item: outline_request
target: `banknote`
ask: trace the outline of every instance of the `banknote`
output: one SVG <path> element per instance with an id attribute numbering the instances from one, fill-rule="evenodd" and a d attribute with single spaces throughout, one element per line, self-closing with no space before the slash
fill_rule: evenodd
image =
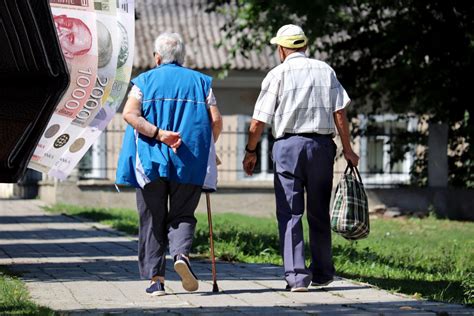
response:
<path id="1" fill-rule="evenodd" d="M 89 107 L 85 107 L 81 110 L 71 124 L 83 127 L 88 126 L 99 111 L 108 98 L 115 80 L 117 65 L 117 61 L 119 53 L 119 30 L 117 24 L 117 15 L 116 0 L 94 0 L 94 7 L 97 18 L 96 22 L 98 47 L 98 70 L 96 84 L 91 94 L 92 101 Z"/>
<path id="2" fill-rule="evenodd" d="M 47 154 L 50 148 L 59 148 L 66 145 L 71 139 L 70 135 L 64 132 L 81 110 L 88 103 L 97 78 L 97 68 L 98 64 L 96 16 L 92 0 L 50 0 L 51 7 L 59 41 L 65 59 L 67 63 L 71 78 L 71 83 L 68 89 L 58 104 L 36 148 L 28 167 L 43 172 L 48 172 L 48 163 L 54 158 Z"/>
<path id="3" fill-rule="evenodd" d="M 117 3 L 117 15 L 116 24 L 118 32 L 117 41 L 113 44 L 119 49 L 116 65 L 115 79 L 107 99 L 89 124 L 85 127 L 80 135 L 72 142 L 68 148 L 56 162 L 48 174 L 62 180 L 67 177 L 92 145 L 96 146 L 95 150 L 96 156 L 99 151 L 104 152 L 105 141 L 103 136 L 101 137 L 102 132 L 106 129 L 107 125 L 112 119 L 120 106 L 126 94 L 130 79 L 133 64 L 135 29 L 135 23 L 134 0 L 119 0 Z M 92 162 L 100 164 L 101 157 L 95 157 Z M 92 166 L 97 169 L 104 168 L 106 166 Z"/>
<path id="4" fill-rule="evenodd" d="M 69 136 L 70 141 L 62 146 L 54 146 L 49 148 L 45 153 L 41 162 L 44 168 L 50 170 L 60 158 L 77 139 L 81 137 L 87 126 L 89 126 L 94 118 L 99 112 L 109 97 L 115 78 L 119 51 L 118 38 L 119 38 L 117 22 L 116 5 L 115 0 L 97 0 L 93 2 L 96 13 L 96 21 L 98 48 L 98 67 L 96 81 L 89 98 L 82 109 L 78 112 L 72 121 L 67 127 L 63 133 Z"/>

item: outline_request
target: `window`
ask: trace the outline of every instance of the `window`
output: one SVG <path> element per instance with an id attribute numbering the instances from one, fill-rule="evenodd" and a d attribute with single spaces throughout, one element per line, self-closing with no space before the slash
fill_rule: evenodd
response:
<path id="1" fill-rule="evenodd" d="M 384 143 L 384 139 L 379 137 L 367 137 L 367 171 L 370 173 L 383 173 L 383 164 L 384 148 L 383 150 Z"/>
<path id="2" fill-rule="evenodd" d="M 416 131 L 417 121 L 416 117 L 406 118 L 402 118 L 397 115 L 388 115 L 376 115 L 368 118 L 359 114 L 360 126 L 364 132 L 360 139 L 360 170 L 365 183 L 367 187 L 392 186 L 408 182 L 410 169 L 414 159 L 414 152 L 409 152 L 405 154 L 404 159 L 392 164 L 390 153 L 392 149 L 391 138 L 402 131 Z"/>
<path id="3" fill-rule="evenodd" d="M 258 157 L 254 172 L 255 175 L 261 174 L 265 175 L 266 174 L 273 174 L 274 170 L 273 162 L 272 157 L 272 150 L 274 142 L 274 138 L 272 134 L 271 128 L 266 128 L 262 134 L 260 142 L 257 145 L 257 157 Z M 248 131 L 248 125 L 247 128 Z"/>

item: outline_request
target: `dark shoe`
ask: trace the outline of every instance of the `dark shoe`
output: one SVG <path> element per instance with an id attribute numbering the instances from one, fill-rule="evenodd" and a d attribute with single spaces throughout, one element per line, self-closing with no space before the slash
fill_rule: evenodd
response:
<path id="1" fill-rule="evenodd" d="M 166 294 L 165 291 L 164 284 L 159 282 L 154 282 L 156 283 L 152 283 L 146 290 L 146 292 L 148 295 L 155 296 L 161 296 Z"/>
<path id="2" fill-rule="evenodd" d="M 174 268 L 177 273 L 180 277 L 182 281 L 183 288 L 187 291 L 195 291 L 199 288 L 198 280 L 196 276 L 193 272 L 189 263 L 189 262 L 184 255 L 180 254 L 175 256 L 174 261 Z"/>
<path id="3" fill-rule="evenodd" d="M 297 287 L 299 286 L 292 287 L 288 284 L 287 283 L 285 290 L 287 290 L 293 292 L 308 292 L 308 288 L 306 287 Z"/>
<path id="4" fill-rule="evenodd" d="M 314 279 L 311 283 L 311 286 L 319 287 L 323 287 L 328 285 L 334 281 L 334 278 L 331 278 L 327 280 L 322 282 L 318 281 L 314 281 Z"/>

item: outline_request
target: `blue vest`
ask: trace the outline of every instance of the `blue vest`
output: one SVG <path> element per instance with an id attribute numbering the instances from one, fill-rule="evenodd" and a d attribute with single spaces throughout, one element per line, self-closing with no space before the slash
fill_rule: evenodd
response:
<path id="1" fill-rule="evenodd" d="M 212 128 L 206 101 L 213 78 L 176 64 L 165 64 L 141 74 L 131 81 L 143 92 L 142 107 L 142 115 L 146 120 L 164 130 L 179 132 L 182 139 L 182 143 L 175 154 L 170 147 L 149 137 L 139 134 L 129 124 L 126 129 L 118 162 L 116 177 L 116 183 L 140 187 L 159 178 L 163 178 L 180 183 L 202 185 L 206 174 L 210 149 Z"/>

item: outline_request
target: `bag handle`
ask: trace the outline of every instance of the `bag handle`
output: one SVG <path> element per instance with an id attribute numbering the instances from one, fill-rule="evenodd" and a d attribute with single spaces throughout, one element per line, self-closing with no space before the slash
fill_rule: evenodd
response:
<path id="1" fill-rule="evenodd" d="M 350 169 L 350 173 L 355 174 L 357 180 L 358 177 L 359 182 L 363 184 L 362 179 L 358 170 L 356 166 L 353 166 L 352 162 L 351 161 L 347 161 L 347 166 L 344 172 L 344 174 L 348 174 L 348 170 Z"/>

